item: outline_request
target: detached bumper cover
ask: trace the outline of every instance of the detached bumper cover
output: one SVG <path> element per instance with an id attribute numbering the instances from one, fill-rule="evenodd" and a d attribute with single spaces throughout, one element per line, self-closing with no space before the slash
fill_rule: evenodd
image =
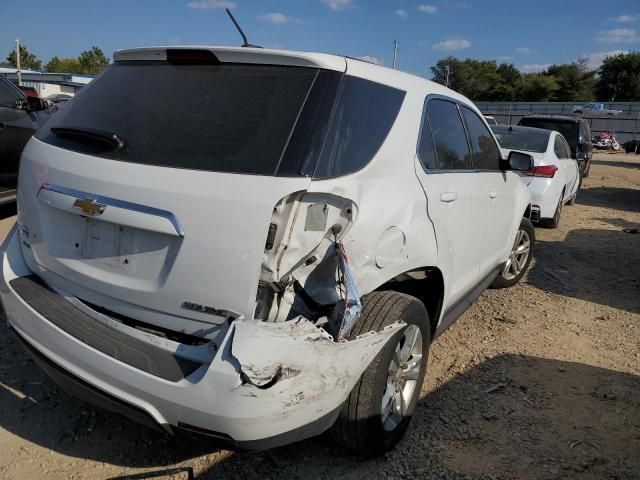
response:
<path id="1" fill-rule="evenodd" d="M 322 433 L 335 421 L 340 407 L 365 369 L 382 348 L 403 326 L 398 323 L 378 333 L 366 334 L 353 341 L 336 343 L 324 332 L 303 318 L 281 323 L 265 323 L 239 319 L 232 324 L 214 357 L 194 370 L 179 370 L 183 378 L 170 380 L 157 375 L 157 371 L 144 367 L 144 362 L 135 364 L 107 350 L 91 343 L 83 335 L 49 319 L 44 307 L 36 308 L 14 288 L 16 279 L 32 275 L 23 259 L 15 226 L 2 247 L 0 294 L 9 323 L 29 349 L 58 381 L 62 378 L 72 385 L 80 385 L 80 395 L 108 408 L 149 424 L 149 419 L 169 431 L 178 428 L 210 435 L 233 447 L 256 449 L 278 446 Z"/>

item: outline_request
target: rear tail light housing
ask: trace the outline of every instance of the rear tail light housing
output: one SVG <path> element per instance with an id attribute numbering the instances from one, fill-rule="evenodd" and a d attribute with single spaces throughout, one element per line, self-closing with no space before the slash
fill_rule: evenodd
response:
<path id="1" fill-rule="evenodd" d="M 553 178 L 555 174 L 558 169 L 558 167 L 554 165 L 550 165 L 546 166 L 539 166 L 535 167 L 523 173 L 528 176 L 548 178 Z"/>

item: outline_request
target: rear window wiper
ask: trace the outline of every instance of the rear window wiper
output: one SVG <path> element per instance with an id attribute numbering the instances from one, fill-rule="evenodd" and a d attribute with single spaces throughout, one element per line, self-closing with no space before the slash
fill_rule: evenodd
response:
<path id="1" fill-rule="evenodd" d="M 49 130 L 55 135 L 59 137 L 85 144 L 89 144 L 104 147 L 111 151 L 116 151 L 124 148 L 124 141 L 119 136 L 112 132 L 98 129 L 79 127 L 53 127 Z"/>

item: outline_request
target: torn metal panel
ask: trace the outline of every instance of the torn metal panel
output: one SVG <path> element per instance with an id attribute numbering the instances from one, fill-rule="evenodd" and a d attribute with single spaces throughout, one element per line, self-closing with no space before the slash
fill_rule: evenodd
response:
<path id="1" fill-rule="evenodd" d="M 396 323 L 379 332 L 370 332 L 350 341 L 335 342 L 329 334 L 301 316 L 291 321 L 275 323 L 240 320 L 233 323 L 234 333 L 230 352 L 239 364 L 243 382 L 238 388 L 246 390 L 246 394 L 266 402 L 277 402 L 285 408 L 303 404 L 308 400 L 321 401 L 328 408 L 334 408 L 344 400 L 367 367 L 383 347 L 405 324 Z"/>

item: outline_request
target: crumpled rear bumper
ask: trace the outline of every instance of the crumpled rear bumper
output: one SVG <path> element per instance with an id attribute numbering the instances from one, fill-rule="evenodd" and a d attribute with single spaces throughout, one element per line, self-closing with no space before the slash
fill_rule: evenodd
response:
<path id="1" fill-rule="evenodd" d="M 403 327 L 395 324 L 380 332 L 366 334 L 350 342 L 335 342 L 330 336 L 303 317 L 278 324 L 239 319 L 232 323 L 213 357 L 178 381 L 169 380 L 115 358 L 105 349 L 100 350 L 50 321 L 12 288 L 11 280 L 31 274 L 22 256 L 15 226 L 2 248 L 2 269 L 0 281 L 0 295 L 9 323 L 46 371 L 64 387 L 97 404 L 145 423 L 154 423 L 169 431 L 181 429 L 213 436 L 229 447 L 255 449 L 270 448 L 319 434 L 334 422 L 342 404 L 364 370 L 386 343 Z"/>

